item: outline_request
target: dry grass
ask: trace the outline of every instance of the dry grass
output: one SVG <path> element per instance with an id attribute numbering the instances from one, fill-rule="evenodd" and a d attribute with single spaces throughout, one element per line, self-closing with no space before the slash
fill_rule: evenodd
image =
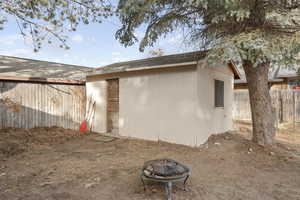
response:
<path id="1" fill-rule="evenodd" d="M 11 155 L 0 162 L 0 199 L 11 200 L 19 199 L 26 200 L 38 200 L 42 199 L 53 200 L 109 200 L 113 199 L 120 200 L 143 200 L 147 199 L 160 200 L 164 199 L 164 190 L 161 185 L 150 183 L 145 193 L 139 178 L 140 169 L 145 161 L 158 158 L 171 158 L 192 167 L 192 175 L 188 183 L 188 192 L 181 190 L 181 183 L 174 186 L 173 199 L 178 200 L 195 199 L 204 200 L 279 200 L 283 199 L 292 200 L 300 200 L 300 160 L 296 153 L 300 148 L 295 142 L 285 138 L 285 143 L 281 143 L 273 148 L 266 149 L 259 146 L 246 139 L 244 135 L 249 131 L 250 123 L 238 125 L 241 134 L 229 133 L 211 137 L 207 143 L 201 148 L 193 148 L 160 142 L 152 142 L 140 140 L 115 139 L 94 134 L 83 136 L 75 132 L 66 131 L 62 130 L 52 134 L 53 130 L 47 131 L 46 140 L 32 139 L 40 136 L 39 131 L 29 136 L 19 130 L 9 130 L 11 136 L 23 138 L 16 133 L 25 135 L 31 147 L 22 152 Z M 7 133 L 0 132 L 1 141 L 7 140 Z M 291 135 L 299 136 L 292 131 Z M 45 134 L 42 130 L 40 134 Z"/>
<path id="2" fill-rule="evenodd" d="M 300 157 L 300 123 L 280 123 L 278 127 L 276 134 L 276 136 L 277 146 L 281 146 L 291 150 L 295 151 L 297 156 L 299 155 Z M 234 127 L 236 131 L 236 133 L 243 135 L 245 138 L 250 139 L 251 137 L 252 129 L 252 125 L 250 121 L 235 121 L 235 125 Z"/>
<path id="3" fill-rule="evenodd" d="M 47 146 L 55 144 L 65 143 L 65 142 L 76 138 L 80 138 L 84 136 L 82 133 L 57 127 L 53 127 L 49 128 L 45 127 L 38 127 L 36 128 L 28 129 L 12 128 L 0 129 L 0 160 L 27 151 L 34 148 L 38 146 Z"/>

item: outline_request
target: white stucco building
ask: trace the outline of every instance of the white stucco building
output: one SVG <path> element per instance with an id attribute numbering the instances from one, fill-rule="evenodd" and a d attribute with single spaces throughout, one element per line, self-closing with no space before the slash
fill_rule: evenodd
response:
<path id="1" fill-rule="evenodd" d="M 168 142 L 193 146 L 197 146 L 204 143 L 211 134 L 223 133 L 231 129 L 232 124 L 233 83 L 235 78 L 239 78 L 238 72 L 233 64 L 214 66 L 207 66 L 205 59 L 205 52 L 193 52 L 189 53 L 173 55 L 113 64 L 95 70 L 88 75 L 86 85 L 88 105 L 94 102 L 94 116 L 90 118 L 89 123 L 95 132 L 99 132 L 115 134 L 122 136 L 158 141 L 159 140 Z M 87 109 L 92 106 L 87 106 Z"/>

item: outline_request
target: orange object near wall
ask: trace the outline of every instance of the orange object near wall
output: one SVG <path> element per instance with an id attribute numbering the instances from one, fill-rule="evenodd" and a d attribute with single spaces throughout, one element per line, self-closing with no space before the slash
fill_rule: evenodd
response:
<path id="1" fill-rule="evenodd" d="M 79 131 L 82 132 L 82 133 L 87 131 L 87 121 L 85 120 L 81 123 Z"/>

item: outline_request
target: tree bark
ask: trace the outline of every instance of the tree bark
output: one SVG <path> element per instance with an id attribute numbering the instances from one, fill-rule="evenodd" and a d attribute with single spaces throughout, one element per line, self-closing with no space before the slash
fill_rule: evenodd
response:
<path id="1" fill-rule="evenodd" d="M 252 140 L 256 143 L 263 145 L 272 145 L 274 142 L 274 138 L 276 133 L 275 124 L 275 110 L 272 105 L 271 101 L 271 97 L 269 92 L 268 77 L 269 68 L 270 64 L 268 63 L 259 64 L 258 66 L 254 67 L 250 61 L 244 61 L 243 66 L 245 73 L 248 85 L 250 101 L 251 109 L 252 121 L 253 131 Z"/>

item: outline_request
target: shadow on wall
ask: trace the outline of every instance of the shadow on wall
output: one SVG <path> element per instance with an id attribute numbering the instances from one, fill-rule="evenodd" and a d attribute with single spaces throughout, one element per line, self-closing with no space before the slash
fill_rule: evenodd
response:
<path id="1" fill-rule="evenodd" d="M 15 82 L 10 82 L 9 84 L 5 84 L 5 82 L 1 81 L 0 82 L 0 94 L 3 93 L 4 93 L 15 88 L 17 85 L 17 83 Z"/>
<path id="2" fill-rule="evenodd" d="M 85 86 L 73 85 L 48 84 L 12 82 L 8 81 L 9 82 L 0 82 L 1 85 L 0 90 L 0 128 L 11 127 L 19 128 L 46 127 L 57 126 L 71 129 L 78 130 L 81 123 L 85 116 Z"/>
<path id="3" fill-rule="evenodd" d="M 7 127 L 16 128 L 23 128 L 46 127 L 51 127 L 55 126 L 64 128 L 68 129 L 79 130 L 80 123 L 73 120 L 71 116 L 67 113 L 61 116 L 54 115 L 41 111 L 20 105 L 7 98 L 0 100 L 0 113 L 1 111 L 0 120 L 0 128 L 9 128 Z"/>

